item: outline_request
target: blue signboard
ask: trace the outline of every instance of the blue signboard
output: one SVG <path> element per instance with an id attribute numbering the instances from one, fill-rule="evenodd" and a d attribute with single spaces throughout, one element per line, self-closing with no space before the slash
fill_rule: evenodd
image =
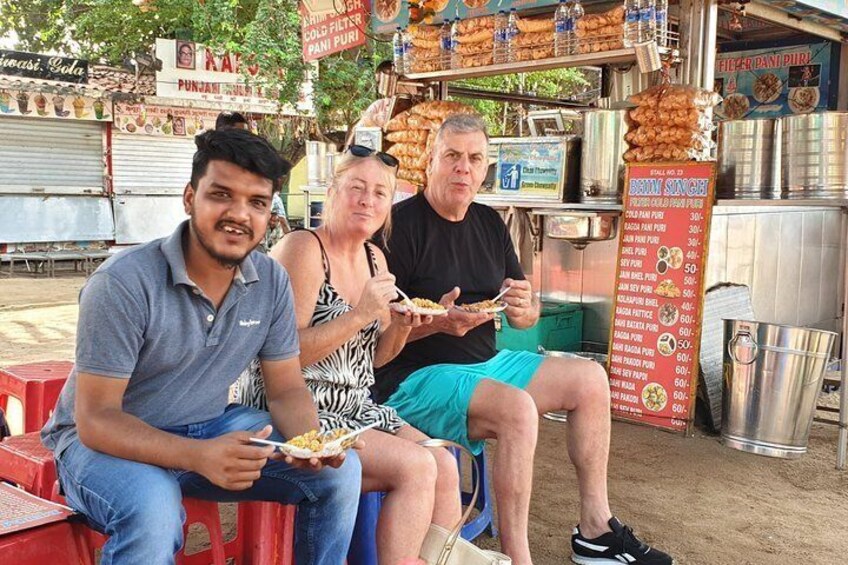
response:
<path id="1" fill-rule="evenodd" d="M 519 163 L 508 163 L 502 162 L 498 164 L 500 168 L 498 176 L 500 183 L 500 189 L 503 191 L 517 191 L 521 185 L 521 179 L 522 165 Z"/>
<path id="2" fill-rule="evenodd" d="M 716 112 L 720 117 L 726 119 L 759 118 L 772 118 L 786 115 L 807 113 L 825 110 L 832 106 L 837 87 L 833 83 L 833 42 L 825 41 L 818 43 L 728 51 L 717 54 L 714 89 L 725 99 Z"/>

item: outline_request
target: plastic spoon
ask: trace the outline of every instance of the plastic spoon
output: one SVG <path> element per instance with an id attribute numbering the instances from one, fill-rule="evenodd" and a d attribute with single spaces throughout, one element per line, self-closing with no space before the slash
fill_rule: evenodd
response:
<path id="1" fill-rule="evenodd" d="M 414 303 L 399 287 L 395 286 L 396 291 L 403 297 L 405 303 L 410 306 L 413 307 L 415 306 Z"/>
<path id="2" fill-rule="evenodd" d="M 362 433 L 379 425 L 379 421 L 358 429 L 342 436 L 325 444 L 325 449 L 336 444 L 340 445 L 345 441 Z"/>
<path id="3" fill-rule="evenodd" d="M 493 302 L 497 302 L 499 298 L 503 297 L 512 287 L 513 286 L 508 286 L 504 289 L 497 295 L 492 299 L 490 300 Z"/>

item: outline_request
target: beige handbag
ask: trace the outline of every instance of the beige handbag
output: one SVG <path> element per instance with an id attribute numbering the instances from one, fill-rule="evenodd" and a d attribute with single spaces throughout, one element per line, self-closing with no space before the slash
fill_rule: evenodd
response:
<path id="1" fill-rule="evenodd" d="M 428 565 L 511 565 L 512 561 L 509 557 L 498 552 L 482 550 L 459 536 L 462 528 L 473 510 L 478 496 L 480 480 L 475 486 L 470 503 L 461 519 L 451 532 L 446 529 L 435 524 L 431 524 L 422 546 L 420 556 Z M 476 460 L 466 448 L 449 440 L 432 439 L 419 442 L 423 447 L 452 447 L 460 449 L 470 457 L 475 469 L 475 476 L 479 476 L 479 470 Z"/>

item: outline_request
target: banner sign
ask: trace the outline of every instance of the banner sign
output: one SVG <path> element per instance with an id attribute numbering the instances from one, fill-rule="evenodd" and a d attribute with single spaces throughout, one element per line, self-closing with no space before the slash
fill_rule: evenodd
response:
<path id="1" fill-rule="evenodd" d="M 216 54 L 202 45 L 189 41 L 163 39 L 156 39 L 156 57 L 162 61 L 162 69 L 156 73 L 156 94 L 161 97 L 165 97 L 250 105 L 252 111 L 271 113 L 276 112 L 277 104 L 275 100 L 267 98 L 261 88 L 248 86 L 241 72 L 244 63 L 240 56 L 228 53 Z M 259 69 L 247 67 L 248 74 L 255 74 Z"/>
<path id="2" fill-rule="evenodd" d="M 670 163 L 666 164 L 629 165 L 627 169 L 611 333 L 609 370 L 613 416 L 675 431 L 686 431 L 692 419 L 697 384 L 704 274 L 714 193 L 715 163 Z"/>
<path id="3" fill-rule="evenodd" d="M 715 74 L 715 89 L 725 99 L 717 111 L 718 115 L 726 119 L 757 118 L 771 118 L 786 115 L 808 113 L 827 109 L 832 90 L 831 86 L 831 68 L 832 42 L 825 42 L 785 47 L 726 52 L 717 54 Z"/>
<path id="4" fill-rule="evenodd" d="M 49 55 L 6 50 L 0 49 L 0 75 L 5 75 L 82 84 L 88 82 L 88 62 L 85 60 Z"/>
<path id="5" fill-rule="evenodd" d="M 305 62 L 315 61 L 329 55 L 366 44 L 364 30 L 367 23 L 368 11 L 367 0 L 339 0 L 337 5 L 345 7 L 347 11 L 341 15 L 335 12 L 315 15 L 311 13 L 301 4 L 303 56 Z"/>
<path id="6" fill-rule="evenodd" d="M 165 107 L 137 104 L 115 103 L 115 127 L 124 133 L 173 137 L 192 137 L 206 130 L 214 129 L 218 111 L 180 107 Z"/>
<path id="7" fill-rule="evenodd" d="M 76 95 L 67 95 L 55 93 L 43 93 L 36 91 L 21 91 L 5 89 L 0 89 L 0 115 L 9 115 L 41 118 L 86 120 L 95 121 L 112 121 L 110 101 L 99 98 L 92 98 Z"/>

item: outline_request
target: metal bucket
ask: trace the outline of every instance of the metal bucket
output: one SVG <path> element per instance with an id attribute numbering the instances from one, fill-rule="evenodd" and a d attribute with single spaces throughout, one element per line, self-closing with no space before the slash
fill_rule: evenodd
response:
<path id="1" fill-rule="evenodd" d="M 841 199 L 848 198 L 848 112 L 824 112 L 791 116 L 782 119 L 782 197 L 792 199 L 814 198 L 823 199 Z"/>
<path id="2" fill-rule="evenodd" d="M 606 353 L 584 352 L 547 351 L 540 345 L 538 350 L 540 354 L 550 357 L 555 357 L 573 359 L 580 358 L 594 361 L 606 368 L 608 360 L 608 356 Z M 552 411 L 543 414 L 543 418 L 553 421 L 560 422 L 567 422 L 567 411 Z"/>
<path id="3" fill-rule="evenodd" d="M 742 199 L 780 199 L 780 182 L 781 132 L 779 119 L 748 119 L 721 121 L 718 130 L 718 169 L 717 188 L 719 198 Z"/>
<path id="4" fill-rule="evenodd" d="M 621 202 L 625 171 L 623 156 L 627 146 L 624 137 L 627 129 L 625 121 L 626 110 L 614 110 L 598 109 L 584 112 L 584 116 L 580 186 L 580 202 L 599 204 L 616 204 Z"/>
<path id="5" fill-rule="evenodd" d="M 833 332 L 748 321 L 725 320 L 724 335 L 724 380 L 722 426 L 722 443 L 733 448 L 761 455 L 794 459 L 805 453 L 818 395 L 831 351 L 837 335 Z"/>

